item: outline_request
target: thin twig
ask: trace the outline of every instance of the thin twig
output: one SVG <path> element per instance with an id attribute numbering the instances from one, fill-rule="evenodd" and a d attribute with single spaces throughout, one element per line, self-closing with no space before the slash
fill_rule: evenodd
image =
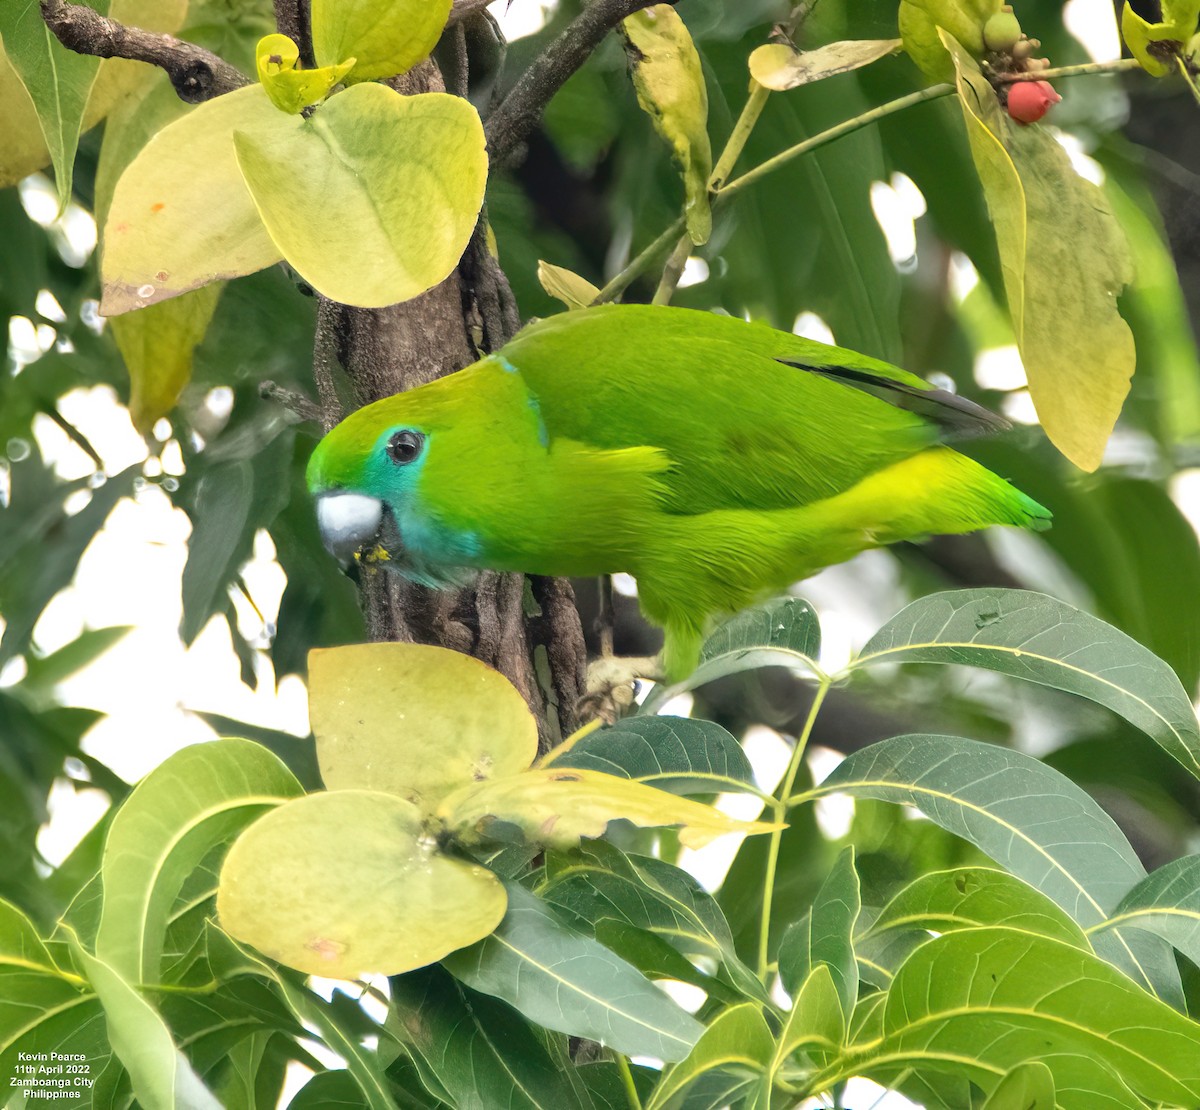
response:
<path id="1" fill-rule="evenodd" d="M 693 248 L 691 237 L 685 232 L 679 239 L 668 259 L 658 286 L 652 300 L 654 305 L 668 305 L 671 300 L 682 276 L 688 258 Z"/>
<path id="2" fill-rule="evenodd" d="M 1136 58 L 1125 58 L 1108 61 L 1088 63 L 1016 73 L 1000 73 L 990 77 L 994 83 L 1001 84 L 1048 80 L 1059 78 L 1098 74 L 1112 74 L 1141 68 L 1141 64 Z"/>
<path id="3" fill-rule="evenodd" d="M 104 58 L 116 57 L 145 62 L 162 68 L 168 75 L 179 97 L 189 103 L 198 103 L 249 84 L 251 80 L 239 70 L 218 56 L 202 48 L 171 36 L 129 27 L 102 15 L 87 6 L 58 0 L 40 0 L 40 9 L 46 25 L 65 47 L 77 53 Z"/>
<path id="4" fill-rule="evenodd" d="M 653 4 L 656 0 L 593 0 L 581 13 L 533 62 L 487 120 L 485 130 L 492 164 L 502 164 L 534 128 L 550 100 L 573 74 L 583 65 L 607 34 L 628 16 Z"/>

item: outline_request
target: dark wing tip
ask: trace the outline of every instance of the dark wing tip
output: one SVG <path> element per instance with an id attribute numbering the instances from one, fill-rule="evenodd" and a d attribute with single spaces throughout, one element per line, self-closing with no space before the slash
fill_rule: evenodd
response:
<path id="1" fill-rule="evenodd" d="M 950 391 L 937 388 L 920 388 L 864 370 L 844 366 L 811 364 L 782 358 L 775 360 L 785 365 L 814 373 L 867 393 L 903 410 L 912 412 L 930 421 L 942 430 L 946 438 L 965 439 L 1001 433 L 1011 428 L 1009 421 L 972 401 Z"/>

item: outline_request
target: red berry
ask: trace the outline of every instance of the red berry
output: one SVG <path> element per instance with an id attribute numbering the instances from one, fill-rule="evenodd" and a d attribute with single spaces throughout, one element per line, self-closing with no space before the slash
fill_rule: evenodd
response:
<path id="1" fill-rule="evenodd" d="M 1009 89 L 1007 106 L 1009 115 L 1021 124 L 1027 124 L 1040 120 L 1054 104 L 1062 99 L 1047 81 L 1021 81 L 1012 83 Z"/>

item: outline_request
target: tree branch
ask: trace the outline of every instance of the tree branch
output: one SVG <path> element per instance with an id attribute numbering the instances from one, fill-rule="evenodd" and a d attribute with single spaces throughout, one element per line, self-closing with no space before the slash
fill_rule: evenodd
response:
<path id="1" fill-rule="evenodd" d="M 447 22 L 447 28 L 451 27 L 461 22 L 470 16 L 483 10 L 494 0 L 454 0 Z"/>
<path id="2" fill-rule="evenodd" d="M 502 164 L 536 125 L 549 101 L 573 74 L 583 65 L 607 34 L 628 16 L 653 4 L 658 0 L 593 0 L 582 12 L 533 62 L 487 120 L 485 128 L 492 165 Z"/>
<path id="3" fill-rule="evenodd" d="M 209 51 L 171 36 L 127 27 L 81 4 L 68 3 L 63 0 L 40 0 L 40 9 L 46 25 L 66 48 L 78 53 L 104 58 L 116 57 L 140 61 L 160 67 L 167 73 L 179 97 L 189 103 L 198 103 L 249 84 L 250 79 L 235 67 Z"/>

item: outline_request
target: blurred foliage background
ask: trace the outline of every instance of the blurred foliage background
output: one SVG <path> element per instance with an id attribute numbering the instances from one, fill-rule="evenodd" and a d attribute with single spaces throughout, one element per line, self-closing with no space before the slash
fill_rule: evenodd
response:
<path id="1" fill-rule="evenodd" d="M 755 317 L 951 379 L 958 390 L 1017 422 L 1009 436 L 971 450 L 1055 512 L 1053 531 L 941 539 L 870 554 L 795 588 L 818 606 L 830 652 L 843 655 L 913 597 L 954 586 L 1008 585 L 1042 590 L 1097 613 L 1166 658 L 1194 697 L 1200 667 L 1200 374 L 1195 337 L 1200 311 L 1200 144 L 1184 138 L 1195 131 L 1195 105 L 1185 88 L 1136 75 L 1065 80 L 1054 122 L 1105 188 L 1136 249 L 1138 280 L 1121 301 L 1139 347 L 1137 376 L 1103 468 L 1086 476 L 1055 452 L 1036 428 L 1007 322 L 995 244 L 955 103 L 929 102 L 793 162 L 719 212 L 713 240 L 691 261 L 675 303 Z M 129 786 L 88 744 L 100 714 L 65 702 L 60 683 L 109 651 L 121 632 L 90 628 L 61 647 L 40 622 L 118 506 L 167 499 L 191 520 L 179 636 L 191 643 L 215 617 L 225 621 L 247 685 L 303 674 L 307 650 L 362 637 L 354 589 L 322 551 L 300 477 L 317 433 L 278 401 L 278 390 L 310 395 L 314 303 L 281 267 L 230 283 L 195 354 L 192 381 L 169 421 L 156 424 L 145 460 L 117 468 L 88 440 L 81 412 L 127 422 L 128 376 L 110 332 L 96 314 L 97 274 L 85 243 L 105 137 L 103 125 L 85 135 L 76 169 L 74 209 L 57 221 L 44 177 L 0 189 L 0 341 L 6 345 L 0 395 L 0 892 L 46 923 L 62 911 L 71 866 L 54 873 L 36 847 L 51 790 L 97 789 L 118 800 Z M 558 95 L 520 162 L 493 174 L 487 203 L 502 262 L 526 318 L 560 310 L 536 282 L 541 258 L 602 284 L 676 217 L 682 189 L 667 150 L 636 103 L 619 42 L 608 41 Z M 1131 761 L 1122 724 L 1067 697 L 948 667 L 861 676 L 832 695 L 813 736 L 815 762 L 914 727 L 1006 743 L 1042 756 L 1095 795 L 1124 828 L 1149 867 L 1200 847 L 1197 785 L 1155 748 L 1140 742 Z M 772 98 L 740 164 L 747 167 L 825 127 L 921 86 L 917 69 L 903 56 Z M 700 47 L 708 85 L 713 146 L 719 150 L 747 94 L 746 58 L 791 6 L 783 0 L 681 0 L 678 9 Z M 859 802 L 852 818 L 867 902 L 914 874 L 972 858 L 968 846 L 893 807 Z M 807 710 L 805 690 L 783 673 L 724 680 L 697 694 L 695 710 L 741 735 L 760 725 L 786 733 Z M 1020 20 L 1057 66 L 1089 60 L 1070 25 L 1116 47 L 1115 23 L 1103 1 L 1023 0 Z M 183 33 L 247 69 L 255 40 L 271 27 L 269 5 L 255 0 L 193 0 Z M 807 813 L 785 836 L 780 899 L 804 907 L 837 853 L 837 837 Z M 895 37 L 895 0 L 820 0 L 801 33 L 804 48 L 843 38 Z M 482 101 L 505 87 L 580 8 L 561 0 L 539 32 L 490 49 L 491 73 L 471 93 Z M 267 535 L 287 581 L 278 607 L 247 628 L 245 567 Z M 311 750 L 282 731 L 212 718 L 215 728 L 267 742 L 311 782 Z M 629 596 L 620 596 L 617 650 L 640 654 L 655 647 Z M 721 895 L 732 924 L 750 904 L 731 881 Z M 154 658 L 131 677 L 130 696 L 157 681 Z M 62 466 L 64 434 L 91 463 Z M 98 839 L 89 836 L 72 859 L 81 870 Z M 654 274 L 625 298 L 649 300 Z M 596 591 L 585 582 L 577 590 L 586 611 Z M 535 0 L 511 0 L 516 15 Z"/>

